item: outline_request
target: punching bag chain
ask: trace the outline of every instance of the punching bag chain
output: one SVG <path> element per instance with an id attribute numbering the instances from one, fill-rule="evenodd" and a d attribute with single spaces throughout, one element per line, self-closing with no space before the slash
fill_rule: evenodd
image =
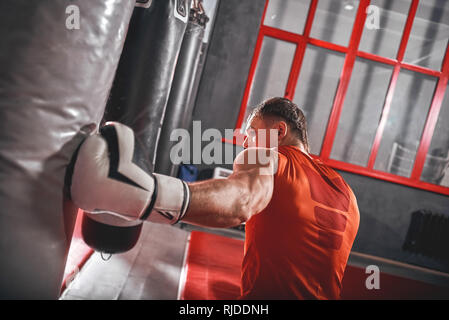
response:
<path id="1" fill-rule="evenodd" d="M 190 20 L 197 22 L 200 25 L 204 27 L 209 20 L 209 19 L 205 13 L 202 2 L 202 0 L 193 0 L 193 4 L 191 9 L 190 12 Z"/>

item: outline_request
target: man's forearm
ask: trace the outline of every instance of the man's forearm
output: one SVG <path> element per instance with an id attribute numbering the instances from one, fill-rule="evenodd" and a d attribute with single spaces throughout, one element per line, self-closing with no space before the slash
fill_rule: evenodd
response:
<path id="1" fill-rule="evenodd" d="M 236 179 L 213 179 L 205 181 L 193 183 L 189 185 L 191 196 L 189 207 L 183 220 L 184 222 L 209 227 L 230 227 L 239 225 L 247 220 L 249 212 L 245 212 L 248 201 L 245 188 L 241 186 L 241 182 Z"/>

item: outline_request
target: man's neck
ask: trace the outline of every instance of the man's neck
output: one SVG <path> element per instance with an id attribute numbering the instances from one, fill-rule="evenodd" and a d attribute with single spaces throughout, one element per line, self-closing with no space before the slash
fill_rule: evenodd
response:
<path id="1" fill-rule="evenodd" d="M 284 145 L 293 146 L 299 148 L 302 152 L 310 157 L 309 153 L 306 150 L 304 146 L 301 142 L 295 141 L 293 141 L 289 143 L 283 143 L 280 145 Z"/>

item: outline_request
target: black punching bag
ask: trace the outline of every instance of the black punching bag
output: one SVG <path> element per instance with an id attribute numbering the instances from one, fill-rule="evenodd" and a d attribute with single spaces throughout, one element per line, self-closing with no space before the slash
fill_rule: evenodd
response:
<path id="1" fill-rule="evenodd" d="M 1 0 L 0 6 L 0 218 L 0 299 L 58 299 L 78 208 L 69 200 L 65 187 L 66 170 L 77 147 L 88 132 L 95 130 L 101 120 L 125 39 L 127 29 L 134 5 L 131 0 L 92 0 L 86 1 L 78 0 Z"/>
<path id="2" fill-rule="evenodd" d="M 148 8 L 142 7 L 136 7 L 131 20 L 126 41 L 104 117 L 104 121 L 115 121 L 125 124 L 134 130 L 137 142 L 141 145 L 144 153 L 135 157 L 136 163 L 146 169 L 153 171 L 158 140 L 173 79 L 176 64 L 185 30 L 187 25 L 190 1 L 186 0 L 153 0 Z"/>
<path id="3" fill-rule="evenodd" d="M 172 176 L 176 176 L 178 166 L 173 164 L 170 158 L 171 147 L 177 143 L 177 141 L 170 141 L 170 136 L 173 130 L 180 128 L 187 129 L 188 122 L 191 118 L 193 103 L 191 100 L 194 86 L 194 82 L 199 61 L 205 26 L 208 19 L 205 15 L 192 8 L 189 20 L 183 40 L 179 57 L 177 64 L 173 83 L 169 99 L 156 155 L 156 163 L 155 172 Z"/>
<path id="4" fill-rule="evenodd" d="M 125 124 L 134 130 L 136 141 L 140 146 L 141 153 L 134 153 L 133 161 L 147 171 L 153 171 L 155 154 L 160 130 L 166 107 L 172 82 L 175 67 L 188 19 L 190 0 L 154 0 L 152 1 L 139 1 L 132 15 L 124 47 L 104 115 L 103 122 L 116 121 Z M 142 224 L 140 220 L 130 222 L 107 214 L 91 214 L 87 213 L 83 216 L 82 229 L 83 238 L 88 245 L 97 251 L 111 254 L 124 252 L 134 247 L 137 242 L 142 229 Z"/>

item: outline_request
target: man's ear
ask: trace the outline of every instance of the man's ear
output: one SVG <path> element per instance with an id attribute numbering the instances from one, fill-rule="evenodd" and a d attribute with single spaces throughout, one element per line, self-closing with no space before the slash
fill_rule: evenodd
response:
<path id="1" fill-rule="evenodd" d="M 287 135 L 288 131 L 288 126 L 286 122 L 284 121 L 279 121 L 277 125 L 278 132 L 278 136 L 280 140 L 281 139 L 285 137 Z"/>

